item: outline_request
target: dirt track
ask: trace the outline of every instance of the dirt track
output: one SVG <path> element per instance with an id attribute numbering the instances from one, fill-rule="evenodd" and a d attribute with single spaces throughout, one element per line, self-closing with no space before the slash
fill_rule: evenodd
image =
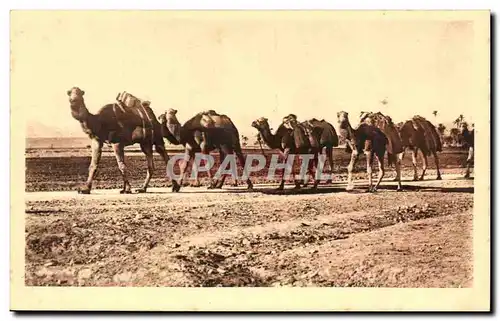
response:
<path id="1" fill-rule="evenodd" d="M 396 193 L 394 184 L 389 179 L 383 182 L 384 188 L 375 193 L 364 193 L 362 184 L 358 181 L 357 189 L 350 193 L 344 192 L 344 180 L 323 187 L 316 193 L 305 190 L 298 193 L 288 190 L 278 195 L 272 186 L 256 186 L 255 192 L 247 192 L 241 187 L 218 191 L 187 187 L 175 195 L 167 188 L 153 188 L 146 194 L 119 195 L 117 190 L 94 190 L 92 195 L 79 195 L 72 191 L 53 191 L 59 189 L 71 189 L 75 182 L 64 185 L 54 179 L 50 186 L 65 186 L 65 188 L 40 188 L 41 176 L 33 175 L 35 168 L 28 165 L 28 180 L 39 192 L 26 193 L 26 285 L 75 285 L 94 286 L 117 285 L 152 286 L 369 286 L 402 287 L 467 287 L 472 285 L 471 246 L 474 181 L 462 179 L 463 168 L 444 169 L 444 181 L 433 181 L 435 172 L 430 170 L 426 182 L 404 181 L 405 191 Z M 405 169 L 406 180 L 411 172 L 407 165 Z M 143 179 L 139 174 L 137 183 Z"/>

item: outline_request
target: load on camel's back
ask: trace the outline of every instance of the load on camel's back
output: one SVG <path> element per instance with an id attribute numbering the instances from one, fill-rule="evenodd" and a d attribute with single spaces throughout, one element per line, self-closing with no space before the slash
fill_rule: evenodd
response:
<path id="1" fill-rule="evenodd" d="M 398 186 L 401 186 L 401 174 L 400 167 L 401 163 L 397 156 L 401 156 L 404 150 L 401 138 L 399 132 L 397 128 L 393 122 L 390 116 L 385 115 L 380 112 L 361 112 L 360 117 L 360 124 L 364 123 L 375 126 L 381 130 L 387 138 L 387 146 L 388 165 L 395 165 L 396 176 L 394 180 L 398 182 Z"/>
<path id="2" fill-rule="evenodd" d="M 377 127 L 387 136 L 388 142 L 387 148 L 388 160 L 389 164 L 395 164 L 397 157 L 397 155 L 403 152 L 403 146 L 399 132 L 397 128 L 393 122 L 390 116 L 385 115 L 380 112 L 375 113 L 371 112 L 362 112 L 361 115 L 360 123 L 364 122 Z"/>
<path id="3" fill-rule="evenodd" d="M 412 119 L 414 126 L 418 128 L 421 127 L 424 134 L 424 140 L 427 148 L 424 151 L 428 157 L 431 155 L 433 151 L 442 152 L 442 145 L 441 140 L 437 131 L 437 130 L 433 124 L 422 116 L 416 115 Z"/>
<path id="4" fill-rule="evenodd" d="M 437 130 L 433 124 L 425 118 L 416 114 L 410 119 L 400 124 L 399 129 L 400 134 L 403 144 L 403 148 L 411 150 L 413 169 L 414 167 L 414 176 L 413 180 L 423 180 L 428 166 L 428 162 L 427 157 L 433 155 L 437 171 L 437 180 L 441 179 L 439 160 L 437 153 L 442 151 L 442 144 Z M 418 150 L 420 150 L 422 157 L 422 173 L 419 178 L 417 170 L 417 158 Z M 403 157 L 402 153 L 401 160 Z"/>
<path id="5" fill-rule="evenodd" d="M 153 138 L 154 134 L 153 132 L 154 128 L 153 122 L 156 118 L 154 113 L 150 107 L 150 102 L 146 100 L 142 100 L 138 98 L 130 93 L 125 91 L 118 93 L 116 99 L 118 108 L 115 108 L 115 113 L 118 123 L 123 127 L 127 127 L 124 123 L 128 120 L 127 113 L 131 113 L 135 114 L 141 118 L 143 127 L 145 132 L 146 137 L 149 133 Z"/>

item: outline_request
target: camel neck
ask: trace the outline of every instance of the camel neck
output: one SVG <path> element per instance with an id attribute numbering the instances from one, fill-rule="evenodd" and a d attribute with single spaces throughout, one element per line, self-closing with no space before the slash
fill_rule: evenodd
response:
<path id="1" fill-rule="evenodd" d="M 273 135 L 270 130 L 269 127 L 264 127 L 266 128 L 261 128 L 260 132 L 263 140 L 270 148 L 278 148 L 278 144 L 276 144 L 276 135 Z"/>
<path id="2" fill-rule="evenodd" d="M 71 113 L 73 117 L 74 118 L 79 121 L 81 122 L 85 122 L 87 121 L 93 116 L 86 107 L 84 102 L 82 101 L 79 105 L 75 107 L 71 107 Z"/>
<path id="3" fill-rule="evenodd" d="M 90 113 L 82 101 L 78 106 L 72 106 L 71 111 L 72 117 L 80 122 L 81 127 L 84 133 L 85 133 L 91 137 L 94 137 L 99 134 L 97 133 L 99 126 L 96 120 L 94 115 Z"/>
<path id="4" fill-rule="evenodd" d="M 348 140 L 353 139 L 355 136 L 355 131 L 353 127 L 351 125 L 349 121 L 346 121 L 345 127 L 343 131 L 345 132 L 345 139 Z"/>

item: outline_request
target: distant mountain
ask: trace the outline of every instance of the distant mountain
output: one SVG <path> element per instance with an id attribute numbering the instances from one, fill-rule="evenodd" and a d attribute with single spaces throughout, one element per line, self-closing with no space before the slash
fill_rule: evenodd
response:
<path id="1" fill-rule="evenodd" d="M 59 127 L 49 126 L 37 121 L 29 121 L 26 125 L 26 137 L 30 138 L 47 137 L 55 138 L 64 137 L 85 137 L 83 133 L 70 129 L 64 129 Z"/>

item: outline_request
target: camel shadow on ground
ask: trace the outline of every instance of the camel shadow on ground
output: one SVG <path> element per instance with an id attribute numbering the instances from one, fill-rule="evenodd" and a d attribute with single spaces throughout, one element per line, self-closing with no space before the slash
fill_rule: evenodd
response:
<path id="1" fill-rule="evenodd" d="M 468 187 L 448 187 L 430 186 L 408 185 L 403 185 L 402 188 L 403 190 L 401 192 L 428 192 L 451 193 L 465 193 L 474 194 L 474 186 Z M 378 187 L 378 190 L 392 190 L 397 191 L 397 185 L 391 186 L 386 186 L 382 185 Z M 367 185 L 365 186 L 361 185 L 355 187 L 358 189 L 366 189 Z"/>
<path id="2" fill-rule="evenodd" d="M 270 195 L 291 195 L 314 194 L 323 194 L 339 192 L 345 192 L 345 188 L 339 187 L 318 187 L 317 189 L 307 188 L 296 189 L 290 188 L 279 190 L 275 188 L 268 188 L 256 189 L 255 191 L 263 194 Z"/>
<path id="3" fill-rule="evenodd" d="M 308 188 L 296 189 L 291 188 L 283 190 L 278 190 L 275 188 L 267 188 L 259 190 L 253 190 L 262 194 L 275 195 L 290 195 L 313 194 L 322 194 L 344 192 L 351 194 L 360 194 L 367 193 L 368 184 L 360 184 L 350 191 L 346 191 L 345 187 L 320 187 L 317 189 Z M 448 187 L 430 186 L 408 185 L 402 185 L 403 189 L 400 193 L 409 192 L 426 192 L 449 193 L 465 193 L 474 194 L 474 187 Z M 379 191 L 397 191 L 397 185 L 380 185 L 378 188 Z M 371 194 L 376 194 L 377 192 Z"/>
<path id="4" fill-rule="evenodd" d="M 350 191 L 346 191 L 345 187 L 346 181 L 335 181 L 325 186 L 320 184 L 318 188 L 314 189 L 310 187 L 300 188 L 302 189 L 286 188 L 283 190 L 279 190 L 275 187 L 255 187 L 251 190 L 245 189 L 230 188 L 214 189 L 208 189 L 205 187 L 196 187 L 197 190 L 190 190 L 186 193 L 192 194 L 221 193 L 237 194 L 252 193 L 260 193 L 268 195 L 295 195 L 318 194 L 326 194 L 331 193 L 346 192 L 350 194 L 358 194 L 367 193 L 368 184 L 356 184 L 354 189 Z M 465 193 L 474 194 L 474 186 L 466 187 L 448 187 L 432 186 L 410 185 L 405 185 L 404 182 L 412 182 L 418 184 L 418 181 L 416 182 L 410 179 L 402 180 L 403 190 L 400 192 L 430 192 L 453 193 Z M 396 185 L 384 185 L 384 180 L 377 190 L 396 191 L 397 187 Z M 168 194 L 172 191 L 148 191 L 148 194 Z M 473 180 L 474 178 L 459 178 L 446 179 L 455 181 L 460 180 Z M 432 181 L 435 181 L 431 179 L 427 179 L 421 182 Z M 387 180 L 386 182 L 391 182 L 391 180 Z M 180 192 L 182 194 L 182 188 Z"/>

